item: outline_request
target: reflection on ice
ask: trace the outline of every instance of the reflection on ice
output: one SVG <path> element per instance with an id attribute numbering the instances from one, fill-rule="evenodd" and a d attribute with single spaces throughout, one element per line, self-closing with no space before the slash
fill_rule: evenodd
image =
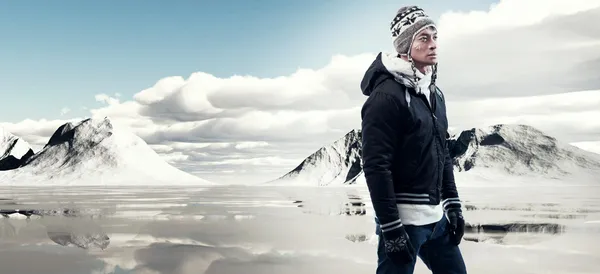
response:
<path id="1" fill-rule="evenodd" d="M 303 193 L 296 195 L 305 198 L 302 200 L 294 200 L 293 203 L 297 205 L 297 207 L 303 208 L 303 212 L 307 214 L 339 215 L 352 216 L 360 216 L 367 215 L 368 206 L 363 198 L 364 193 L 361 195 L 355 192 L 355 188 L 348 190 L 336 190 L 332 193 L 317 194 Z M 304 191 L 308 191 L 305 188 Z M 328 190 L 322 190 L 325 192 Z"/>
<path id="2" fill-rule="evenodd" d="M 471 225 L 467 225 L 466 232 L 475 233 L 480 233 L 484 232 L 493 233 L 507 233 L 514 232 L 539 233 L 558 234 L 564 232 L 566 226 L 562 225 L 553 223 L 512 223 L 510 224 L 489 224 Z"/>
<path id="3" fill-rule="evenodd" d="M 104 234 L 86 233 L 78 234 L 66 231 L 56 231 L 54 232 L 48 231 L 48 235 L 51 240 L 61 245 L 66 246 L 73 245 L 85 249 L 92 247 L 97 247 L 101 249 L 106 249 L 110 242 L 110 238 Z"/>
<path id="4" fill-rule="evenodd" d="M 377 237 L 374 233 L 373 214 L 367 189 L 358 187 L 325 188 L 241 187 L 167 188 L 100 188 L 56 187 L 48 191 L 33 191 L 27 188 L 0 188 L 0 252 L 0 265 L 12 265 L 10 273 L 31 272 L 30 266 L 19 266 L 10 261 L 19 256 L 49 262 L 75 258 L 85 263 L 85 270 L 66 263 L 62 266 L 52 265 L 47 273 L 292 273 L 374 273 Z M 600 247 L 589 246 L 589 242 L 600 237 L 600 198 L 597 189 L 545 189 L 543 195 L 531 196 L 523 189 L 475 189 L 463 188 L 462 195 L 466 205 L 465 217 L 469 225 L 462 246 L 471 273 L 530 273 L 535 266 L 545 273 L 594 273 L 600 266 Z M 419 263 L 415 273 L 428 273 Z M 61 250 L 52 254 L 47 250 Z"/>
<path id="5" fill-rule="evenodd" d="M 4 217 L 0 223 L 0 237 L 3 241 L 10 242 L 20 242 L 19 240 L 24 238 L 28 241 L 34 240 L 45 233 L 52 242 L 65 246 L 73 246 L 85 249 L 93 248 L 106 249 L 110 242 L 109 236 L 104 233 L 102 228 L 97 224 L 90 220 L 76 217 L 72 219 L 65 219 L 50 215 L 38 215 L 33 218 L 29 214 L 26 219 L 20 218 L 14 218 L 6 217 L 17 213 L 12 213 Z"/>
<path id="6" fill-rule="evenodd" d="M 546 240 L 554 235 L 564 233 L 567 226 L 553 223 L 509 223 L 507 224 L 481 224 L 477 225 L 467 224 L 466 230 L 465 241 L 481 242 L 490 243 L 510 245 L 511 244 L 529 244 Z"/>

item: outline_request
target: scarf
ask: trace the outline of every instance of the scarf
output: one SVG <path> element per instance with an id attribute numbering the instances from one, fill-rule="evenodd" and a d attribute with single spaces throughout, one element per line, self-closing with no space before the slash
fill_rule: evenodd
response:
<path id="1" fill-rule="evenodd" d="M 416 69 L 413 71 L 411 63 L 402 59 L 395 54 L 389 53 L 382 53 L 382 62 L 384 66 L 396 79 L 398 81 L 404 84 L 405 86 L 410 87 L 415 89 L 417 93 L 422 93 L 429 97 L 429 87 L 431 83 L 432 71 L 431 69 L 427 69 L 426 74 L 424 74 L 420 71 Z"/>

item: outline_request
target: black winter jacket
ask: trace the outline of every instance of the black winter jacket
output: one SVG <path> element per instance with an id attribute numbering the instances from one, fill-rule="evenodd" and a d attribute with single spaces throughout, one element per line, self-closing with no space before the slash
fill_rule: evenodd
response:
<path id="1" fill-rule="evenodd" d="M 445 102 L 441 92 L 436 86 L 431 93 L 432 107 L 428 104 L 426 96 L 395 80 L 393 75 L 382 65 L 381 52 L 367 70 L 361 83 L 362 93 L 368 96 L 361 110 L 363 169 L 376 216 L 382 226 L 399 222 L 397 203 L 438 205 L 442 201 L 445 211 L 450 207 L 460 207 L 454 179 L 452 161 L 449 155 L 447 140 L 449 136 Z"/>

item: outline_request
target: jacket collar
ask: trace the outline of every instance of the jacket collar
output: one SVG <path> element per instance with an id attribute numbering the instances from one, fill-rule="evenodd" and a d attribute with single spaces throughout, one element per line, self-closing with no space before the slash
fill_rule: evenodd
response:
<path id="1" fill-rule="evenodd" d="M 429 90 L 429 86 L 431 82 L 432 71 L 430 67 L 425 74 L 422 73 L 418 70 L 413 71 L 410 62 L 406 61 L 398 56 L 397 54 L 389 53 L 381 53 L 381 61 L 383 65 L 388 72 L 393 75 L 396 80 L 408 87 L 414 88 L 417 93 L 422 93 Z M 415 76 L 416 75 L 417 79 L 415 82 Z"/>

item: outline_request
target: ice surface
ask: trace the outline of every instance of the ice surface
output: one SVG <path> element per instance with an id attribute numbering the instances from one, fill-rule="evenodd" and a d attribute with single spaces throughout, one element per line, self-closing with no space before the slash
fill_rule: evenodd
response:
<path id="1" fill-rule="evenodd" d="M 257 186 L 153 187 L 121 186 L 92 187 L 78 186 L 26 187 L 0 187 L 0 208 L 5 212 L 34 210 L 45 216 L 31 215 L 29 219 L 15 212 L 0 218 L 0 263 L 6 273 L 278 273 L 374 273 L 376 265 L 376 241 L 371 204 L 365 186 L 337 187 L 275 187 Z M 600 265 L 600 246 L 594 244 L 600 236 L 600 186 L 577 186 L 566 182 L 562 185 L 531 186 L 506 185 L 460 186 L 459 190 L 466 204 L 465 217 L 471 228 L 461 246 L 470 273 L 596 273 Z M 429 273 L 419 260 L 416 273 Z M 81 244 L 60 245 L 64 237 Z M 475 227 L 485 227 L 486 231 L 476 231 Z"/>
<path id="2" fill-rule="evenodd" d="M 7 171 L 0 172 L 0 183 L 15 185 L 150 185 L 178 184 L 199 185 L 212 184 L 207 181 L 180 170 L 168 164 L 140 138 L 127 130 L 120 128 L 114 128 L 109 119 L 86 119 L 77 124 L 68 123 L 58 128 L 43 149 L 34 155 L 20 168 Z"/>
<path id="3" fill-rule="evenodd" d="M 360 167 L 360 132 L 352 131 L 330 146 L 326 146 L 309 157 L 294 170 L 273 183 L 285 186 L 212 186 L 167 164 L 137 136 L 114 128 L 107 119 L 90 119 L 78 124 L 66 124 L 57 130 L 46 146 L 19 169 L 0 173 L 0 263 L 6 273 L 311 273 L 374 273 L 377 260 L 372 208 Z M 456 179 L 461 197 L 464 201 L 468 232 L 461 246 L 470 273 L 596 273 L 600 265 L 600 246 L 594 244 L 600 236 L 600 186 L 595 156 L 561 143 L 530 128 L 508 127 L 499 131 L 504 143 L 485 138 L 494 134 L 490 129 L 475 131 L 476 140 L 458 160 Z M 419 261 L 415 273 L 429 273 Z M 469 160 L 473 168 L 464 168 Z"/>

